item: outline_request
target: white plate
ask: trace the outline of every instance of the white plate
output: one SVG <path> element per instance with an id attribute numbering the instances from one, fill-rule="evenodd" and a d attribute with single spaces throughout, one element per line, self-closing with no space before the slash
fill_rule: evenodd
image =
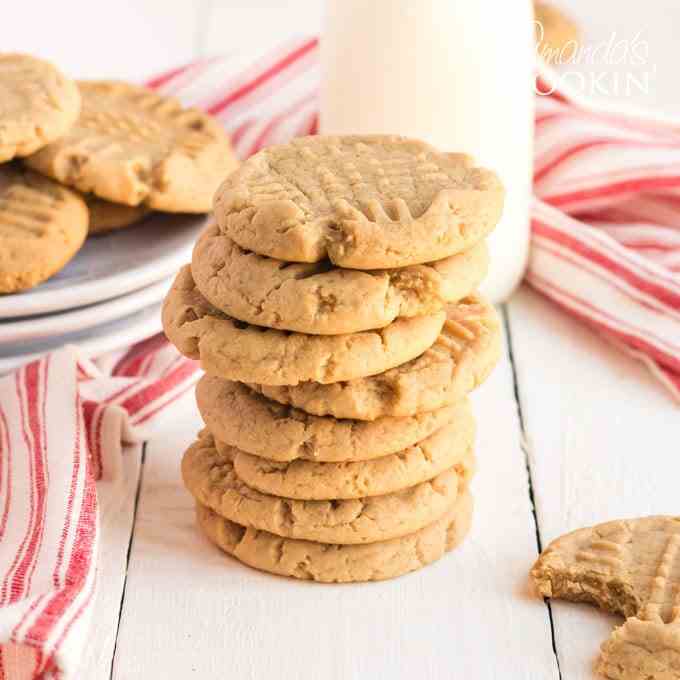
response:
<path id="1" fill-rule="evenodd" d="M 148 216 L 141 225 L 88 239 L 79 253 L 61 272 L 36 288 L 22 293 L 0 296 L 0 319 L 22 317 L 64 310 L 108 300 L 159 281 L 173 274 L 190 259 L 193 245 L 206 222 L 206 215 L 171 215 L 159 213 Z"/>
<path id="2" fill-rule="evenodd" d="M 105 302 L 68 311 L 23 319 L 0 321 L 0 351 L 14 351 L 18 342 L 46 340 L 53 336 L 62 336 L 66 334 L 91 329 L 96 326 L 123 318 L 162 301 L 173 281 L 173 277 L 169 277 L 159 282 Z"/>
<path id="3" fill-rule="evenodd" d="M 91 358 L 145 339 L 161 331 L 160 304 L 156 304 L 128 316 L 82 331 L 52 337 L 47 340 L 25 343 L 21 346 L 22 352 L 6 352 L 0 348 L 0 374 L 10 371 L 42 355 L 67 344 L 76 344 L 83 357 Z"/>

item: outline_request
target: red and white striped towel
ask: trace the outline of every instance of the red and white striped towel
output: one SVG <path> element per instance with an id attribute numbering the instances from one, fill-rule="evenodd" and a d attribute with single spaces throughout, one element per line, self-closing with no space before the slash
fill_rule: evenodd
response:
<path id="1" fill-rule="evenodd" d="M 98 537 L 96 486 L 120 475 L 123 442 L 143 441 L 157 427 L 165 406 L 194 384 L 197 368 L 157 336 L 102 364 L 112 368 L 104 371 L 67 348 L 0 380 L 0 679 L 73 678 L 84 647 L 92 608 Z M 680 398 L 680 126 L 642 116 L 625 116 L 595 108 L 571 93 L 559 91 L 537 97 L 536 167 L 532 246 L 527 282 L 646 364 L 676 398 Z M 317 39 L 293 40 L 277 48 L 198 61 L 151 79 L 151 86 L 213 113 L 231 133 L 237 152 L 244 158 L 266 145 L 283 142 L 294 136 L 317 132 L 318 48 Z M 544 88 L 551 78 L 548 72 L 542 74 Z"/>
<path id="2" fill-rule="evenodd" d="M 199 372 L 196 363 L 180 356 L 160 334 L 125 351 L 107 357 L 101 362 L 108 370 L 80 357 L 72 347 L 60 350 L 0 380 L 0 643 L 0 679 L 24 680 L 75 677 L 91 618 L 99 537 L 98 512 L 106 513 L 107 507 L 98 507 L 96 485 L 111 483 L 121 475 L 123 444 L 145 441 L 161 419 L 163 410 L 194 384 Z"/>

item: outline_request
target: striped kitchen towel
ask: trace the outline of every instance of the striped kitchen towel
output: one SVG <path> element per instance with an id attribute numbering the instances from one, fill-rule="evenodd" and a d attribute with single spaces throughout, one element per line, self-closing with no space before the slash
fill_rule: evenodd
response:
<path id="1" fill-rule="evenodd" d="M 165 408 L 194 385 L 199 373 L 196 363 L 181 356 L 160 334 L 96 363 L 79 357 L 75 349 L 66 347 L 0 379 L 0 679 L 75 678 L 86 639 L 92 610 L 100 529 L 97 514 L 112 516 L 105 503 L 116 504 L 116 498 L 106 490 L 121 478 L 123 444 L 145 441 L 158 426 Z"/>
<path id="2" fill-rule="evenodd" d="M 123 442 L 140 441 L 152 435 L 166 407 L 193 384 L 197 375 L 195 364 L 180 357 L 159 335 L 97 366 L 65 348 L 0 380 L 0 679 L 74 678 L 85 643 L 95 582 L 98 539 L 97 503 L 108 497 L 103 486 L 120 476 Z M 680 399 L 680 130 L 673 123 L 643 115 L 621 114 L 591 105 L 573 93 L 551 87 L 551 72 L 542 69 L 540 84 L 546 94 L 537 95 L 536 146 L 532 244 L 527 282 L 645 364 L 676 398 Z M 237 153 L 244 158 L 265 146 L 318 131 L 318 40 L 297 38 L 277 47 L 197 61 L 152 78 L 148 85 L 214 114 L 231 134 Z"/>

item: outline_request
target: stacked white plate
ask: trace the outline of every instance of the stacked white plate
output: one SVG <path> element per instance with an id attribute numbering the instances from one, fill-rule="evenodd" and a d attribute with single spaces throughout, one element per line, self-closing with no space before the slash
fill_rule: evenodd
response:
<path id="1" fill-rule="evenodd" d="M 205 223 L 205 216 L 171 215 L 158 213 L 151 215 L 137 225 L 108 234 L 88 239 L 82 249 L 63 271 L 36 288 L 21 293 L 0 296 L 0 375 L 36 357 L 67 344 L 78 346 L 83 356 L 93 357 L 147 338 L 161 330 L 160 311 L 162 300 L 179 268 L 190 259 L 193 245 Z"/>

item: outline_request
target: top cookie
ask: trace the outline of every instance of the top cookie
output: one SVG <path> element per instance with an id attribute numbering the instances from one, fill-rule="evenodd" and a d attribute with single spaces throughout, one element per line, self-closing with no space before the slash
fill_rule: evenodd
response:
<path id="1" fill-rule="evenodd" d="M 159 95 L 145 88 L 124 82 L 79 82 L 82 99 L 82 111 L 78 120 L 65 136 L 27 159 L 29 166 L 66 184 L 113 202 L 134 205 L 142 204 L 161 211 L 198 213 L 210 211 L 213 194 L 220 183 L 237 165 L 226 133 L 211 117 L 195 109 L 184 109 L 175 99 Z"/>
<path id="2" fill-rule="evenodd" d="M 88 210 L 83 200 L 74 192 L 42 176 L 11 163 L 0 165 L 0 294 L 17 292 L 35 286 L 62 269 L 81 247 L 86 237 L 88 228 Z"/>
<path id="3" fill-rule="evenodd" d="M 503 187 L 494 173 L 473 166 L 470 158 L 461 154 L 444 154 L 422 142 L 395 136 L 314 136 L 296 139 L 285 145 L 269 147 L 248 159 L 218 190 L 215 196 L 215 214 L 221 230 L 243 248 L 263 255 L 294 262 L 317 262 L 327 257 L 337 266 L 365 269 L 397 267 L 434 261 L 467 250 L 491 231 L 500 218 L 503 201 Z"/>
<path id="4" fill-rule="evenodd" d="M 80 111 L 81 99 L 76 84 L 65 77 L 50 63 L 25 54 L 1 54 L 0 59 L 0 162 L 5 162 L 15 157 L 27 156 L 63 135 L 75 122 Z"/>

